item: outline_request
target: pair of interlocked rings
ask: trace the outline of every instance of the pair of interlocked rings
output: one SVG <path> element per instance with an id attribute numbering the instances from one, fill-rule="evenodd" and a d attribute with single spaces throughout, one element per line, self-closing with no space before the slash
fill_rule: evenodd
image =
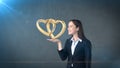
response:
<path id="1" fill-rule="evenodd" d="M 49 19 L 43 20 L 45 19 L 39 19 L 38 21 L 37 19 L 36 26 L 41 33 L 47 36 L 48 36 L 53 39 L 59 38 L 65 31 L 66 30 L 66 26 L 65 22 L 60 20 Z M 59 22 L 62 26 L 62 28 L 60 32 L 56 35 L 53 34 L 56 28 L 56 26 Z M 40 23 L 42 23 L 46 24 L 46 27 L 47 31 L 45 31 L 45 30 L 41 28 Z M 50 28 L 50 24 L 52 24 L 52 28 L 53 26 L 52 31 Z"/>

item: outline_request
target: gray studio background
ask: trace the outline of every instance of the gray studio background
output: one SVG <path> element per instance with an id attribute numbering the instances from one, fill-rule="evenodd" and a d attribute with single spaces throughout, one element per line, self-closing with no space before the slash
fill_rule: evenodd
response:
<path id="1" fill-rule="evenodd" d="M 49 38 L 40 33 L 37 29 L 35 24 L 37 20 L 41 18 L 44 19 L 48 19 L 50 18 L 63 20 L 68 24 L 69 19 L 78 19 L 82 21 L 83 26 L 86 37 L 92 42 L 92 68 L 120 68 L 120 49 L 119 51 L 120 45 L 120 31 L 119 33 L 120 26 L 119 28 L 120 22 L 120 1 L 118 0 L 3 0 L 0 4 L 0 68 L 66 68 L 66 61 L 61 61 L 59 56 L 57 52 L 57 45 L 46 40 L 47 39 Z M 67 34 L 67 29 L 66 31 L 60 38 L 60 39 L 63 43 L 63 47 L 64 46 L 65 40 L 70 37 Z M 60 26 L 58 26 L 59 30 Z"/>

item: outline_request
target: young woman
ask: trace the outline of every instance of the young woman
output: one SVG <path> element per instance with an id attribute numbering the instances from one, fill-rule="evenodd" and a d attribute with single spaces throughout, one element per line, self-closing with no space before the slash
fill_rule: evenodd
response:
<path id="1" fill-rule="evenodd" d="M 49 41 L 54 42 L 58 44 L 58 52 L 60 56 L 60 57 L 62 60 L 66 60 L 66 59 L 68 60 L 67 67 L 68 68 L 91 68 L 91 43 L 85 36 L 83 31 L 82 24 L 80 20 L 72 19 L 74 20 L 70 20 L 68 24 L 68 35 L 72 35 L 71 36 L 70 38 L 66 40 L 64 48 L 62 48 L 62 44 L 60 40 L 58 39 L 48 39 Z"/>

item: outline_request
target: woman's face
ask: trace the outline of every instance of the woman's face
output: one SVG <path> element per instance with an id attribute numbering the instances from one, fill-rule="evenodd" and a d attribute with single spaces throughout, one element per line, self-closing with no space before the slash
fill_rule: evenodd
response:
<path id="1" fill-rule="evenodd" d="M 68 23 L 68 33 L 69 35 L 73 35 L 77 33 L 79 29 L 75 27 L 77 26 L 71 21 Z"/>

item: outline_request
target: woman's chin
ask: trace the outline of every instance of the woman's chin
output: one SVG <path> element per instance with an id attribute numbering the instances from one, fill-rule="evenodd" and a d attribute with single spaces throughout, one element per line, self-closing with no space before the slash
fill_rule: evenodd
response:
<path id="1" fill-rule="evenodd" d="M 73 35 L 70 33 L 68 33 L 68 35 Z"/>

